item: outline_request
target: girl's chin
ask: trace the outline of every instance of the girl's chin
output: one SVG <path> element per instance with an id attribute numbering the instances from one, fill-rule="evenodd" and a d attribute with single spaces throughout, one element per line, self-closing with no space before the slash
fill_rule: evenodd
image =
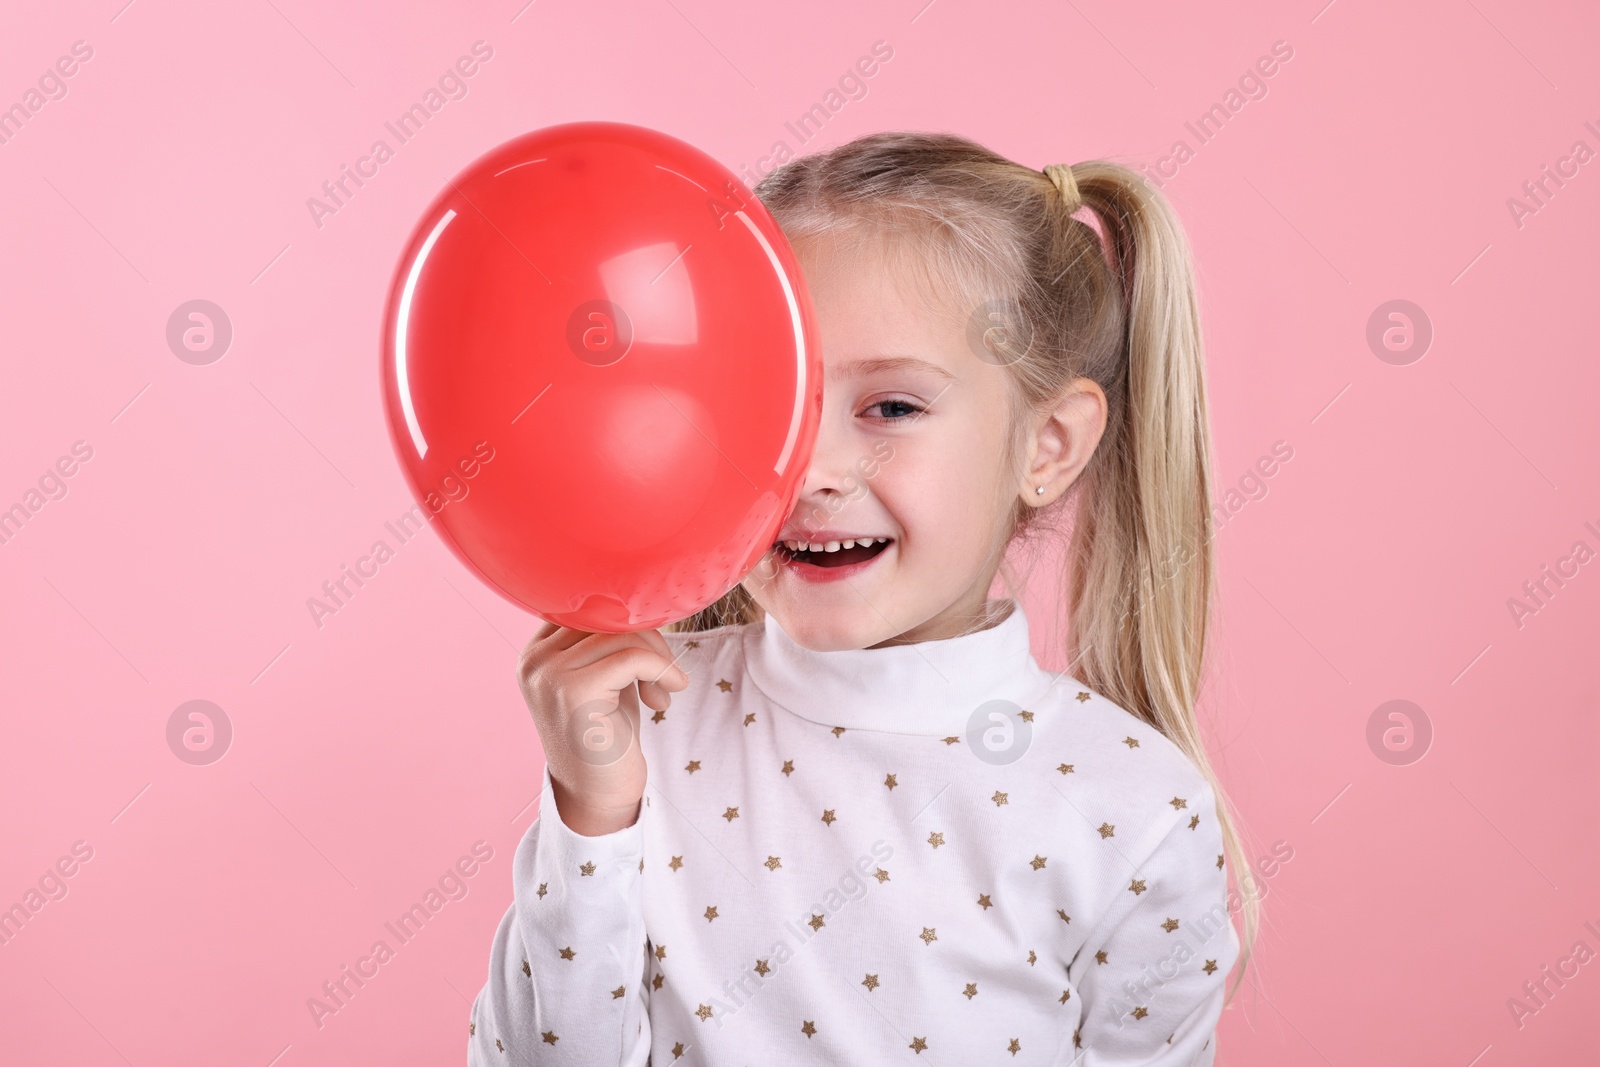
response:
<path id="1" fill-rule="evenodd" d="M 873 628 L 874 622 L 882 623 L 874 618 L 847 616 L 836 610 L 818 611 L 813 606 L 781 606 L 774 614 L 783 631 L 797 644 L 814 651 L 846 650 L 862 648 L 883 639 Z M 866 613 L 871 614 L 871 608 L 865 608 Z"/>

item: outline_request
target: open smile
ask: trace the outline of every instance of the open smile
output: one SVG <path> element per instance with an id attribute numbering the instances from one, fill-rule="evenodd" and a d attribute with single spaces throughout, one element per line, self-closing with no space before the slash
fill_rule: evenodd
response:
<path id="1" fill-rule="evenodd" d="M 773 550 L 780 564 L 801 578 L 813 581 L 825 581 L 838 580 L 862 571 L 886 551 L 894 541 L 886 536 L 842 541 L 831 541 L 824 544 L 791 541 L 775 543 Z"/>

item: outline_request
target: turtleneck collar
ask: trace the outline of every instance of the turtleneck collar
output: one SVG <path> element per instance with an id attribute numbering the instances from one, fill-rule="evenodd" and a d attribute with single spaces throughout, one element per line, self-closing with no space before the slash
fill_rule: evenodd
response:
<path id="1" fill-rule="evenodd" d="M 800 717 L 825 726 L 937 737 L 964 735 L 973 712 L 985 702 L 1006 699 L 1026 708 L 1052 681 L 1031 656 L 1028 622 L 1020 603 L 1011 597 L 987 602 L 993 614 L 1006 613 L 1001 621 L 981 630 L 948 638 L 876 648 L 815 651 L 798 644 L 770 614 L 747 629 L 742 639 L 749 680 L 772 701 Z"/>

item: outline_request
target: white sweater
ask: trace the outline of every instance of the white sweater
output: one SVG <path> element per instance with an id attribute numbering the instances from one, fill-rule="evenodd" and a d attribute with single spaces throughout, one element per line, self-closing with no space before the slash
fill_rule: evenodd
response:
<path id="1" fill-rule="evenodd" d="M 1156 730 L 1074 680 L 1036 665 L 1020 603 L 990 604 L 1009 613 L 997 626 L 953 638 L 883 648 L 817 652 L 797 644 L 774 620 L 665 637 L 692 681 L 663 714 L 644 707 L 640 731 L 649 777 L 638 822 L 606 836 L 582 837 L 559 821 L 546 768 L 540 811 L 513 858 L 514 901 L 493 938 L 487 982 L 471 1009 L 469 1065 L 695 1065 L 943 1063 L 1169 1067 L 1211 1064 L 1225 981 L 1240 948 L 1227 908 L 1223 850 L 1212 788 L 1185 755 Z"/>

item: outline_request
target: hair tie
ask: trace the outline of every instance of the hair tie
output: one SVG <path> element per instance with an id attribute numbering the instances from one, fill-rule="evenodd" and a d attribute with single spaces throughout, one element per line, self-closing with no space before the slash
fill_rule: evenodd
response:
<path id="1" fill-rule="evenodd" d="M 1049 164 L 1042 169 L 1043 174 L 1052 182 L 1061 195 L 1068 213 L 1075 212 L 1082 202 L 1076 182 L 1073 176 L 1070 164 Z"/>

